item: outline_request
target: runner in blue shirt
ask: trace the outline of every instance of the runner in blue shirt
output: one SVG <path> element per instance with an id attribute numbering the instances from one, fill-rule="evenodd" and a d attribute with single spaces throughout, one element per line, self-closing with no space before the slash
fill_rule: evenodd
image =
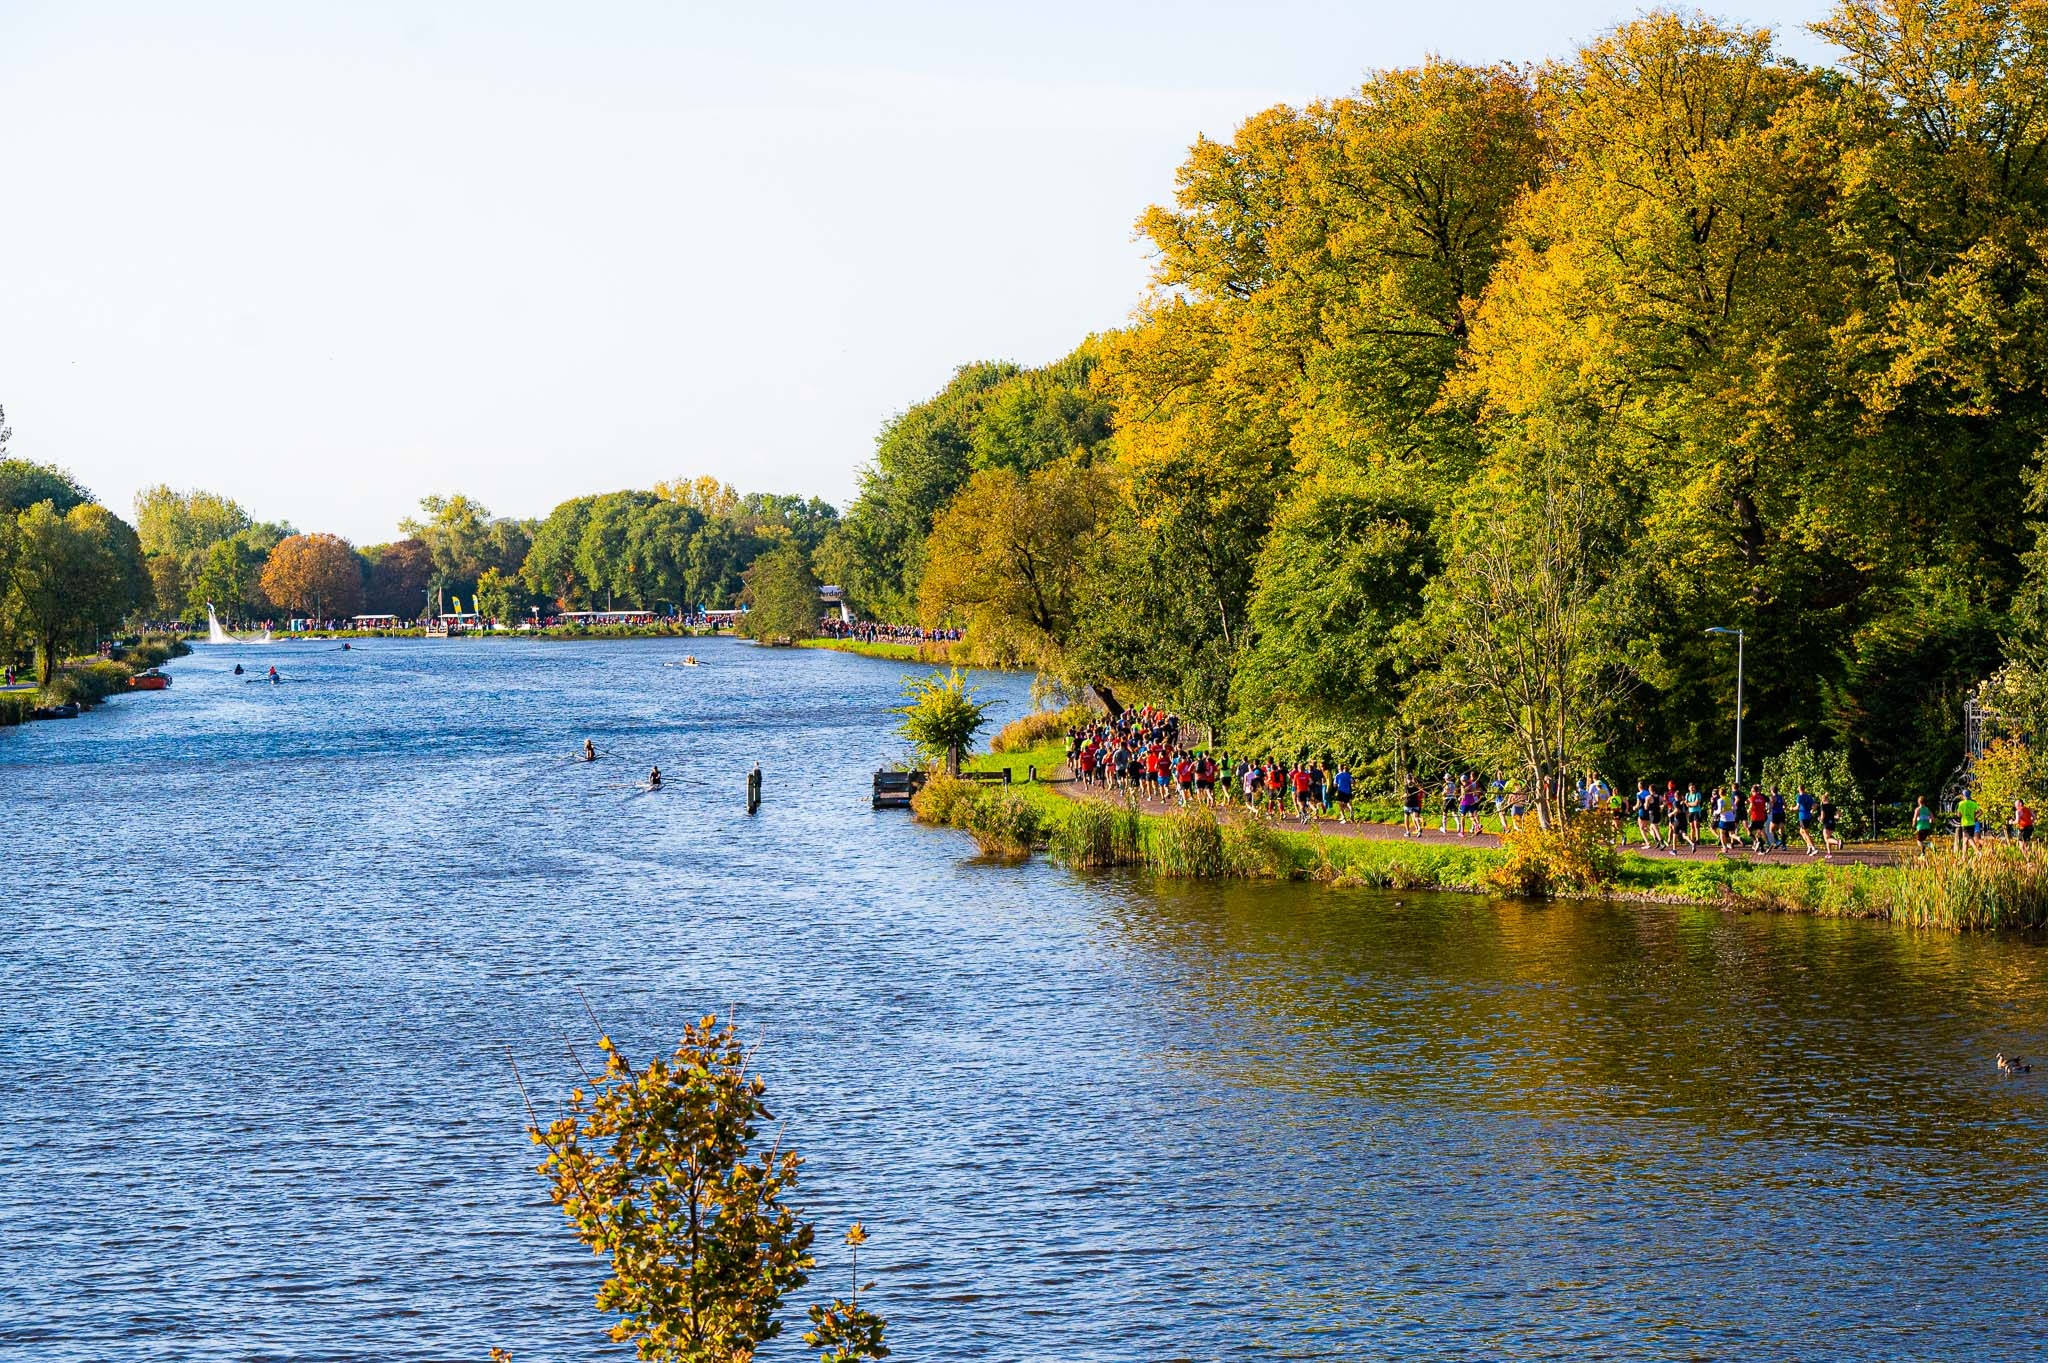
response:
<path id="1" fill-rule="evenodd" d="M 1805 844 L 1809 857 L 1817 855 L 1818 851 L 1812 837 L 1812 829 L 1818 813 L 1819 802 L 1802 784 L 1798 789 L 1794 800 L 1796 818 L 1800 835 Z"/>

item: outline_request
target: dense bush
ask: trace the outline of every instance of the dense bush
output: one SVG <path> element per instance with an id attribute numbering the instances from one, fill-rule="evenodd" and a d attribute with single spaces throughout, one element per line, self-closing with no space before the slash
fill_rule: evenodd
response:
<path id="1" fill-rule="evenodd" d="M 30 711 L 38 702 L 34 694 L 30 692 L 0 693 L 0 726 L 14 726 L 26 722 Z"/>
<path id="2" fill-rule="evenodd" d="M 920 822 L 945 827 L 965 827 L 966 809 L 980 793 L 976 784 L 938 770 L 931 772 L 922 788 L 912 796 L 911 806 L 914 815 Z"/>
<path id="3" fill-rule="evenodd" d="M 1541 828 L 1535 819 L 1526 819 L 1519 829 L 1508 832 L 1501 841 L 1508 858 L 1487 877 L 1491 887 L 1519 897 L 1542 898 L 1562 894 L 1589 894 L 1613 880 L 1621 861 L 1615 847 L 1615 826 L 1611 814 L 1590 811 L 1571 815 L 1561 827 Z"/>
<path id="4" fill-rule="evenodd" d="M 88 663 L 68 664 L 58 669 L 50 684 L 42 689 L 42 704 L 53 705 L 72 703 L 89 706 L 126 689 L 132 673 L 128 667 L 105 659 Z"/>
<path id="5" fill-rule="evenodd" d="M 1040 818 L 1037 808 L 1030 800 L 1015 792 L 1000 789 L 982 790 L 964 808 L 965 826 L 984 855 L 1015 859 L 1028 856 L 1039 840 Z"/>

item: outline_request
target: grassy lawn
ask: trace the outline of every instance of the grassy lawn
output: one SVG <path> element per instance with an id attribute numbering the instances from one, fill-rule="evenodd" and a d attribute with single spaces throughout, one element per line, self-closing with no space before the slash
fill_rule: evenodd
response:
<path id="1" fill-rule="evenodd" d="M 800 647 L 823 649 L 888 660 L 916 662 L 926 660 L 921 653 L 922 645 L 818 638 L 798 641 Z"/>

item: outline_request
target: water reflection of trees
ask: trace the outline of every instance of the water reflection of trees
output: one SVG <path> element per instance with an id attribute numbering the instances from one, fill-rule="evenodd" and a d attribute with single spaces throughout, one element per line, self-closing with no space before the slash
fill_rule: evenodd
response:
<path id="1" fill-rule="evenodd" d="M 1293 885 L 1130 882 L 1107 899 L 1121 939 L 1142 951 L 1170 987 L 1157 991 L 1167 1043 L 1189 1064 L 1235 1083 L 1391 1106 L 1426 1104 L 1466 1113 L 1570 1122 L 1662 1121 L 1692 1126 L 1703 1139 L 1892 1146 L 1899 1158 L 1951 1159 L 1965 1149 L 1988 1159 L 2039 1163 L 2048 1089 L 1997 1080 L 1993 1051 L 2036 1048 L 2048 1034 L 2048 953 L 2029 941 L 1916 932 L 1861 922 L 1636 905 L 1542 905 Z"/>

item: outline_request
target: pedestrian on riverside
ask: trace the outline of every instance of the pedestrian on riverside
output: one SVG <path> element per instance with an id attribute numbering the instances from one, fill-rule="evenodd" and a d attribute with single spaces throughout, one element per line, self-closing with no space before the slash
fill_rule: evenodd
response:
<path id="1" fill-rule="evenodd" d="M 1423 830 L 1423 789 L 1419 778 L 1408 778 L 1403 781 L 1403 821 L 1404 837 L 1420 837 Z"/>
<path id="2" fill-rule="evenodd" d="M 1664 797 L 1667 826 L 1667 850 L 1674 855 L 1679 854 L 1679 844 L 1689 839 L 1690 817 L 1682 797 L 1676 793 L 1675 784 L 1668 783 Z"/>
<path id="3" fill-rule="evenodd" d="M 2013 812 L 2011 821 L 2014 833 L 2024 850 L 2030 850 L 2035 820 L 2035 812 L 2021 796 L 2015 798 Z"/>
<path id="4" fill-rule="evenodd" d="M 1965 790 L 1957 803 L 1956 812 L 1958 823 L 1958 839 L 1962 850 L 1966 851 L 1979 845 L 1981 805 L 1973 799 L 1970 790 Z"/>
<path id="5" fill-rule="evenodd" d="M 1339 824 L 1348 824 L 1353 796 L 1353 777 L 1347 762 L 1340 761 L 1333 779 L 1334 787 L 1333 791 Z"/>
<path id="6" fill-rule="evenodd" d="M 1819 851 L 1814 842 L 1812 834 L 1818 815 L 1818 801 L 1802 784 L 1797 787 L 1793 810 L 1799 833 L 1810 857 L 1817 855 Z"/>
<path id="7" fill-rule="evenodd" d="M 1832 800 L 1828 791 L 1822 790 L 1819 794 L 1819 811 L 1823 860 L 1832 860 L 1833 851 L 1842 849 L 1845 844 L 1837 834 L 1839 808 Z"/>
<path id="8" fill-rule="evenodd" d="M 1924 858 L 1927 854 L 1931 837 L 1935 827 L 1935 816 L 1926 796 L 1921 796 L 1913 813 L 1912 825 L 1917 845 L 1917 855 Z"/>

